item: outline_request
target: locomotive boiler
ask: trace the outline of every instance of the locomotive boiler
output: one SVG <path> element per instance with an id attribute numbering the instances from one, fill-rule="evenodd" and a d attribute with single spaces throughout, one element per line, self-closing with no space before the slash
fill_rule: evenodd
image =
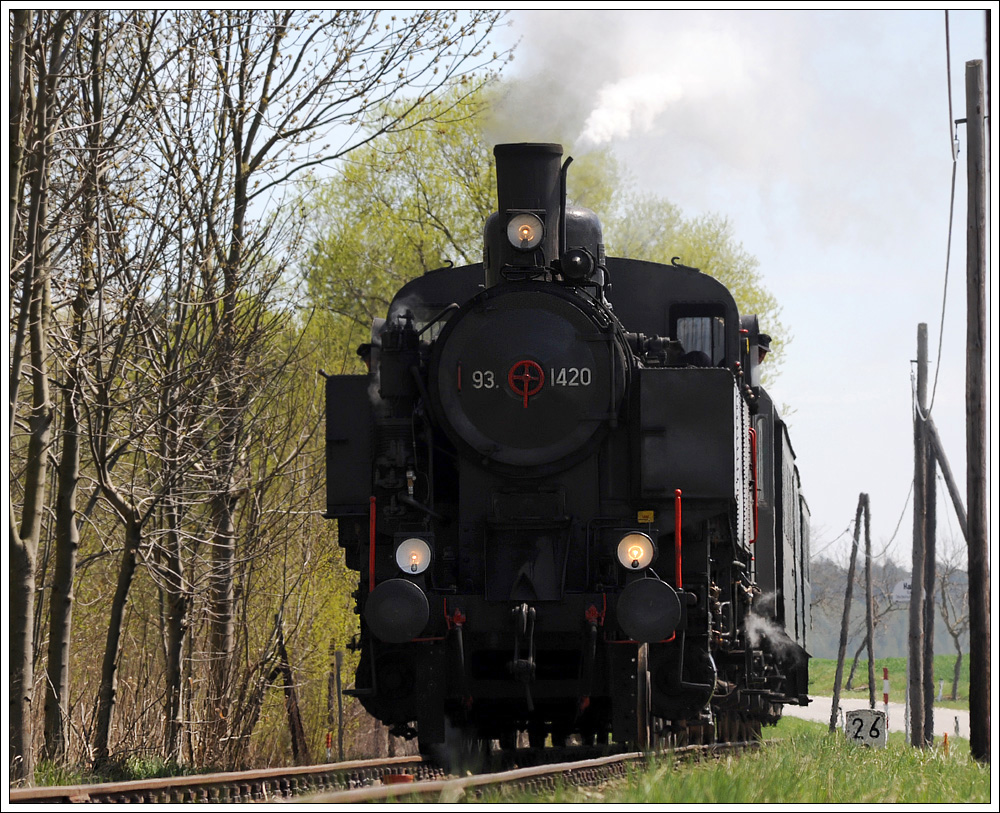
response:
<path id="1" fill-rule="evenodd" d="M 783 703 L 806 704 L 809 609 L 808 515 L 786 427 L 760 383 L 759 363 L 767 344 L 754 316 L 742 315 L 722 283 L 690 267 L 605 256 L 601 224 L 594 212 L 565 203 L 568 165 L 558 144 L 506 144 L 495 147 L 499 207 L 485 224 L 483 263 L 432 271 L 402 287 L 360 351 L 369 374 L 329 376 L 326 383 L 327 504 L 349 567 L 358 572 L 359 660 L 353 692 L 368 711 L 399 736 L 418 737 L 421 750 L 430 751 L 453 731 L 510 749 L 524 732 L 530 744 L 611 741 L 643 749 L 666 735 L 678 742 L 746 739 L 779 717 Z"/>

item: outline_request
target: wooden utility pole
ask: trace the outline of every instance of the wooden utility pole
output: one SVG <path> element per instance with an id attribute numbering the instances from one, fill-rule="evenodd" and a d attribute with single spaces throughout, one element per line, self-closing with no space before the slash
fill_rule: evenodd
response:
<path id="1" fill-rule="evenodd" d="M 840 696 L 849 627 L 853 587 L 863 511 L 867 502 L 867 495 L 860 494 L 856 515 L 853 541 L 850 562 L 848 570 L 845 598 L 834 683 L 829 731 L 834 732 L 837 727 Z"/>
<path id="2" fill-rule="evenodd" d="M 941 471 L 946 483 L 964 539 L 968 540 L 967 514 L 957 483 L 953 477 L 949 463 L 934 422 L 932 418 L 928 416 L 925 425 L 928 441 L 933 447 L 934 458 Z"/>
<path id="3" fill-rule="evenodd" d="M 921 747 L 925 744 L 924 729 L 924 581 L 925 530 L 926 526 L 925 500 L 927 477 L 927 458 L 924 425 L 924 416 L 926 408 L 927 373 L 927 325 L 921 322 L 918 326 L 917 388 L 913 419 L 914 425 L 914 475 L 913 498 L 914 507 L 911 593 L 909 609 L 908 666 L 908 695 L 910 715 L 910 741 L 913 746 Z"/>
<path id="4" fill-rule="evenodd" d="M 980 59 L 966 62 L 967 169 L 968 189 L 967 234 L 967 350 L 966 383 L 968 552 L 970 615 L 970 748 L 973 758 L 981 762 L 990 763 L 990 576 L 988 568 L 987 510 L 986 375 L 985 354 L 986 348 L 985 294 L 986 260 L 985 226 L 986 222 L 983 64 Z"/>
<path id="5" fill-rule="evenodd" d="M 872 581 L 872 555 L 870 525 L 870 502 L 868 494 L 864 494 L 865 550 L 865 580 L 866 602 L 866 623 L 868 667 L 868 680 L 870 708 L 874 709 L 876 700 L 875 688 L 874 655 L 874 605 Z"/>
<path id="6" fill-rule="evenodd" d="M 936 513 L 937 471 L 936 458 L 928 427 L 930 416 L 923 412 L 921 420 L 921 430 L 923 449 L 925 455 L 924 506 L 925 521 L 924 528 L 923 625 L 924 744 L 933 746 L 934 736 L 934 646 L 936 567 Z"/>

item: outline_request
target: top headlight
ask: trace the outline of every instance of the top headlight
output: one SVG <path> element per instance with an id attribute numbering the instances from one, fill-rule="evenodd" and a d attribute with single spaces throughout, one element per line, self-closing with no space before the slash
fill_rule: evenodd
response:
<path id="1" fill-rule="evenodd" d="M 508 223 L 507 230 L 508 240 L 513 247 L 522 251 L 531 251 L 541 243 L 544 233 L 544 225 L 538 217 L 529 213 L 522 213 L 513 216 Z"/>

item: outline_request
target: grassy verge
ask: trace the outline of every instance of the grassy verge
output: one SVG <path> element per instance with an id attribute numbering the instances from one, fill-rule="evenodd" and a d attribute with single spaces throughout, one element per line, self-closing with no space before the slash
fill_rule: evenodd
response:
<path id="1" fill-rule="evenodd" d="M 957 702 L 950 699 L 956 655 L 936 655 L 934 661 L 935 689 L 939 687 L 939 680 L 944 679 L 944 699 L 936 702 L 939 706 L 951 708 L 968 709 L 969 675 L 969 656 L 964 654 L 959 681 Z M 881 703 L 883 688 L 883 667 L 889 668 L 890 684 L 890 702 L 904 703 L 906 688 L 906 658 L 875 658 L 876 700 Z M 817 696 L 832 696 L 837 660 L 811 659 L 809 665 L 809 694 Z M 853 690 L 848 691 L 841 687 L 842 696 L 868 698 L 868 659 L 861 659 L 855 675 Z M 847 680 L 851 662 L 849 658 L 844 665 L 843 684 Z"/>
<path id="2" fill-rule="evenodd" d="M 525 803 L 684 804 L 878 804 L 935 804 L 988 803 L 990 799 L 990 766 L 979 765 L 969 758 L 967 742 L 961 741 L 946 754 L 941 747 L 923 750 L 906 747 L 901 735 L 892 736 L 886 749 L 871 749 L 849 744 L 841 734 L 830 735 L 822 724 L 788 718 L 775 727 L 765 729 L 765 736 L 779 740 L 753 753 L 690 764 L 664 757 L 633 773 L 628 779 L 596 789 L 561 788 L 543 797 L 533 796 L 508 799 Z"/>

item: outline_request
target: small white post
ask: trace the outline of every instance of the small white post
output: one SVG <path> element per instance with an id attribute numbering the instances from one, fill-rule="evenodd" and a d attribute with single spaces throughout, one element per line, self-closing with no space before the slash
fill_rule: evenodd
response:
<path id="1" fill-rule="evenodd" d="M 883 691 L 884 711 L 885 711 L 887 726 L 889 719 L 889 696 L 890 690 L 889 671 L 888 667 L 883 667 Z"/>

